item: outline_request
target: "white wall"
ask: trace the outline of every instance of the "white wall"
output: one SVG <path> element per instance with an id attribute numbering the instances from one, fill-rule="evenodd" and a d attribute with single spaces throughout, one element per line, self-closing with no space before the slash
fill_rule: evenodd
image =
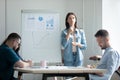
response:
<path id="1" fill-rule="evenodd" d="M 84 53 L 85 59 L 85 65 L 90 64 L 90 63 L 93 64 L 92 62 L 94 61 L 90 61 L 89 58 L 89 57 L 94 55 L 99 54 L 101 55 L 101 51 L 99 47 L 96 42 L 94 35 L 98 29 L 102 28 L 102 0 L 84 0 L 83 11 L 83 27 L 86 33 L 87 41 L 87 45 L 88 45 L 87 49 Z"/>
<path id="2" fill-rule="evenodd" d="M 0 43 L 2 43 L 5 37 L 5 0 L 0 0 Z"/>
<path id="3" fill-rule="evenodd" d="M 21 31 L 21 10 L 28 9 L 35 10 L 33 9 L 42 10 L 48 10 L 55 11 L 59 13 L 60 13 L 60 17 L 61 21 L 59 22 L 61 22 L 61 26 L 63 26 L 64 20 L 63 22 L 64 18 L 61 16 L 64 16 L 65 5 L 64 0 L 54 0 L 50 1 L 46 0 L 22 0 L 18 1 L 14 0 L 7 0 L 7 5 L 6 3 L 7 7 L 7 24 L 6 22 L 7 26 L 6 25 L 7 29 L 7 34 L 12 33 L 10 32 L 16 31 L 20 33 Z"/>
<path id="4" fill-rule="evenodd" d="M 103 28 L 108 30 L 110 32 L 111 42 L 112 47 L 119 51 L 120 53 L 120 44 L 119 46 L 120 38 L 119 36 L 120 32 L 120 0 L 103 0 L 102 13 L 103 14 L 102 18 L 102 22 Z"/>

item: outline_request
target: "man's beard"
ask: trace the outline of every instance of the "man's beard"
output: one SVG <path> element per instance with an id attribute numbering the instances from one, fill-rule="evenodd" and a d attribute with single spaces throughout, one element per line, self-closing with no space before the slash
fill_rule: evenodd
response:
<path id="1" fill-rule="evenodd" d="M 104 48 L 100 48 L 103 50 L 104 49 L 107 49 L 103 47 Z"/>
<path id="2" fill-rule="evenodd" d="M 14 52 L 16 49 L 14 46 L 13 48 Z"/>
<path id="3" fill-rule="evenodd" d="M 103 49 L 101 50 L 106 49 L 106 46 L 100 48 Z"/>

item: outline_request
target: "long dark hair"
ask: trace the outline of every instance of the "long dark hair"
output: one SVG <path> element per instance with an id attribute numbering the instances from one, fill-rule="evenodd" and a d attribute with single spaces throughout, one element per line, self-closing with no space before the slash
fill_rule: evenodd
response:
<path id="1" fill-rule="evenodd" d="M 76 29 L 77 27 L 77 18 L 75 14 L 76 13 L 70 12 L 66 15 L 65 23 L 66 27 L 66 29 L 69 29 L 70 26 L 68 22 L 67 23 L 68 18 L 70 15 L 74 15 L 76 20 L 75 25 L 74 25 Z"/>

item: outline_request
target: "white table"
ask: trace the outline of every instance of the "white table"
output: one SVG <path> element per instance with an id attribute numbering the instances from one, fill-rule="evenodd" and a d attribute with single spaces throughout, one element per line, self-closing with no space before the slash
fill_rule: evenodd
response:
<path id="1" fill-rule="evenodd" d="M 43 74 L 43 76 L 42 80 L 47 80 L 47 77 L 62 76 L 72 76 L 85 77 L 86 80 L 89 80 L 89 73 L 103 73 L 107 70 L 103 69 L 97 69 L 93 68 L 93 69 L 82 67 L 74 67 L 60 66 L 49 66 L 45 68 L 42 68 L 38 66 L 34 67 L 36 66 L 32 67 L 22 68 L 15 67 L 14 69 L 17 71 L 24 73 L 40 74 Z"/>

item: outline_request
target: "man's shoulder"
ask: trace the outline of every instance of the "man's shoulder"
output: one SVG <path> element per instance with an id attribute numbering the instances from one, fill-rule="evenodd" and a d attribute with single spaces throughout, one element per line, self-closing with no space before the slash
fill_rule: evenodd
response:
<path id="1" fill-rule="evenodd" d="M 116 50 L 112 48 L 108 50 L 109 55 L 111 55 L 120 56 L 120 53 Z"/>

